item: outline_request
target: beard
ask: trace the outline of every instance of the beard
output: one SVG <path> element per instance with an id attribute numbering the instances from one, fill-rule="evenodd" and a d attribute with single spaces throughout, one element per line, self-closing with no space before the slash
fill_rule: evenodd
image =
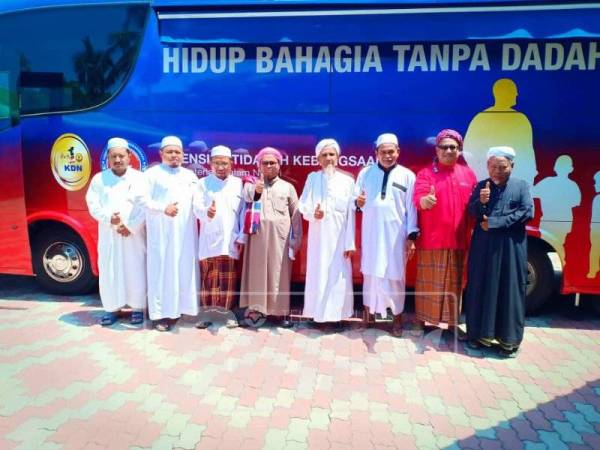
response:
<path id="1" fill-rule="evenodd" d="M 331 178 L 335 173 L 335 166 L 332 164 L 331 164 L 324 167 L 323 170 L 324 173 L 327 178 Z"/>

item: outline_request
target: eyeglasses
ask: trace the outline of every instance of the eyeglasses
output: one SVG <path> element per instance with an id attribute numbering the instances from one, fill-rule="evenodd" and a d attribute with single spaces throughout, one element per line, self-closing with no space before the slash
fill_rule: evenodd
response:
<path id="1" fill-rule="evenodd" d="M 260 163 L 264 166 L 271 166 L 276 165 L 279 163 L 276 161 L 263 161 Z"/>
<path id="2" fill-rule="evenodd" d="M 442 150 L 448 150 L 455 151 L 459 149 L 459 146 L 455 145 L 438 145 L 437 147 Z"/>

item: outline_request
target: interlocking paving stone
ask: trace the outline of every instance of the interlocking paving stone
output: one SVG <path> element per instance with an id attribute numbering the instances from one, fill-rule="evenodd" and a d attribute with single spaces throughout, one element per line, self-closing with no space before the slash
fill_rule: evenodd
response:
<path id="1" fill-rule="evenodd" d="M 560 411 L 552 404 L 548 403 L 539 406 L 538 409 L 543 413 L 547 420 L 557 420 L 561 421 L 565 419 L 565 415 Z"/>
<path id="2" fill-rule="evenodd" d="M 587 421 L 585 416 L 581 414 L 568 411 L 564 413 L 565 418 L 573 425 L 575 431 L 579 433 L 594 433 L 595 431 L 593 426 Z"/>
<path id="3" fill-rule="evenodd" d="M 329 411 L 325 409 L 319 408 L 313 408 L 310 415 L 309 428 L 314 429 L 326 430 L 329 428 L 330 420 Z"/>
<path id="4" fill-rule="evenodd" d="M 600 423 L 600 414 L 593 406 L 580 403 L 577 402 L 573 404 L 578 411 L 583 414 L 588 422 Z"/>
<path id="5" fill-rule="evenodd" d="M 499 429 L 495 431 L 498 439 L 502 444 L 505 449 L 515 450 L 519 450 L 524 448 L 522 441 L 519 437 L 517 433 L 512 429 Z"/>
<path id="6" fill-rule="evenodd" d="M 436 438 L 433 432 L 433 426 L 427 425 L 415 424 L 412 429 L 412 433 L 415 439 L 417 446 L 422 447 L 436 447 Z"/>
<path id="7" fill-rule="evenodd" d="M 286 437 L 286 441 L 294 441 L 302 443 L 305 443 L 307 440 L 309 432 L 309 421 L 304 419 L 292 418 L 289 425 L 288 429 L 288 433 Z"/>
<path id="8" fill-rule="evenodd" d="M 534 429 L 538 430 L 543 429 L 541 430 L 551 431 L 552 427 L 551 423 L 545 418 L 541 411 L 534 410 L 532 411 L 525 412 L 525 416 L 529 421 Z"/>
<path id="9" fill-rule="evenodd" d="M 581 434 L 583 441 L 593 449 L 597 449 L 600 448 L 600 435 L 597 433 L 593 434 L 583 433 Z"/>
<path id="10" fill-rule="evenodd" d="M 549 450 L 547 444 L 543 443 L 526 441 L 524 442 L 525 450 Z"/>
<path id="11" fill-rule="evenodd" d="M 562 441 L 560 433 L 552 432 L 542 431 L 539 432 L 540 440 L 546 444 L 550 449 L 555 450 L 568 450 L 569 446 Z"/>
<path id="12" fill-rule="evenodd" d="M 431 448 L 517 449 L 533 448 L 600 448 L 600 319 L 573 322 L 559 317 L 529 319 L 520 356 L 511 360 L 501 360 L 486 352 L 473 352 L 439 339 L 441 333 L 393 338 L 383 329 L 323 333 L 302 322 L 294 331 L 267 327 L 255 330 L 217 328 L 199 333 L 188 319 L 179 322 L 172 333 L 160 334 L 146 327 L 135 330 L 119 325 L 106 329 L 95 324 L 101 314 L 96 296 L 59 302 L 49 295 L 42 301 L 27 299 L 3 300 L 0 287 L 0 305 L 25 305 L 29 310 L 3 310 L 0 319 L 0 448 L 99 449 L 286 448 Z"/>
<path id="13" fill-rule="evenodd" d="M 571 423 L 567 422 L 552 421 L 552 425 L 554 429 L 559 433 L 561 441 L 568 443 L 572 443 L 583 444 L 583 441 L 579 433 L 576 431 Z"/>
<path id="14" fill-rule="evenodd" d="M 480 446 L 482 450 L 500 450 L 502 449 L 502 445 L 501 441 L 484 438 L 483 438 L 481 439 L 480 440 Z"/>

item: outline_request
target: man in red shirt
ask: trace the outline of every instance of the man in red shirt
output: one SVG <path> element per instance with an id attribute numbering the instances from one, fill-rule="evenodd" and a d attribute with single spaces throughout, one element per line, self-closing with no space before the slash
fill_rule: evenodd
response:
<path id="1" fill-rule="evenodd" d="M 418 211 L 420 234 L 417 244 L 417 253 L 416 308 L 416 318 L 421 328 L 426 323 L 438 326 L 440 322 L 445 322 L 458 338 L 463 339 L 463 334 L 458 327 L 461 294 L 463 286 L 463 272 L 472 226 L 467 210 L 470 195 L 477 181 L 474 172 L 460 159 L 463 143 L 462 136 L 454 130 L 444 129 L 436 137 L 436 155 L 431 165 L 424 168 L 417 174 L 413 199 Z"/>

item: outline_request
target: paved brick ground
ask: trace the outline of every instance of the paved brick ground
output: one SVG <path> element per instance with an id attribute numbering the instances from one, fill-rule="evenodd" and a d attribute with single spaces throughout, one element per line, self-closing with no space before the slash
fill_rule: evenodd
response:
<path id="1" fill-rule="evenodd" d="M 529 320 L 521 353 L 516 359 L 502 360 L 489 353 L 469 351 L 437 332 L 393 338 L 384 329 L 357 330 L 327 333 L 302 325 L 291 331 L 269 326 L 256 330 L 215 328 L 198 332 L 188 321 L 177 325 L 172 333 L 158 333 L 148 328 L 131 329 L 121 324 L 106 329 L 96 325 L 101 313 L 97 297 L 64 298 L 0 291 L 0 449 L 182 449 L 205 448 L 242 449 L 267 448 L 365 449 L 376 448 L 564 449 L 600 449 L 600 320 L 570 321 L 559 316 L 546 316 Z"/>

